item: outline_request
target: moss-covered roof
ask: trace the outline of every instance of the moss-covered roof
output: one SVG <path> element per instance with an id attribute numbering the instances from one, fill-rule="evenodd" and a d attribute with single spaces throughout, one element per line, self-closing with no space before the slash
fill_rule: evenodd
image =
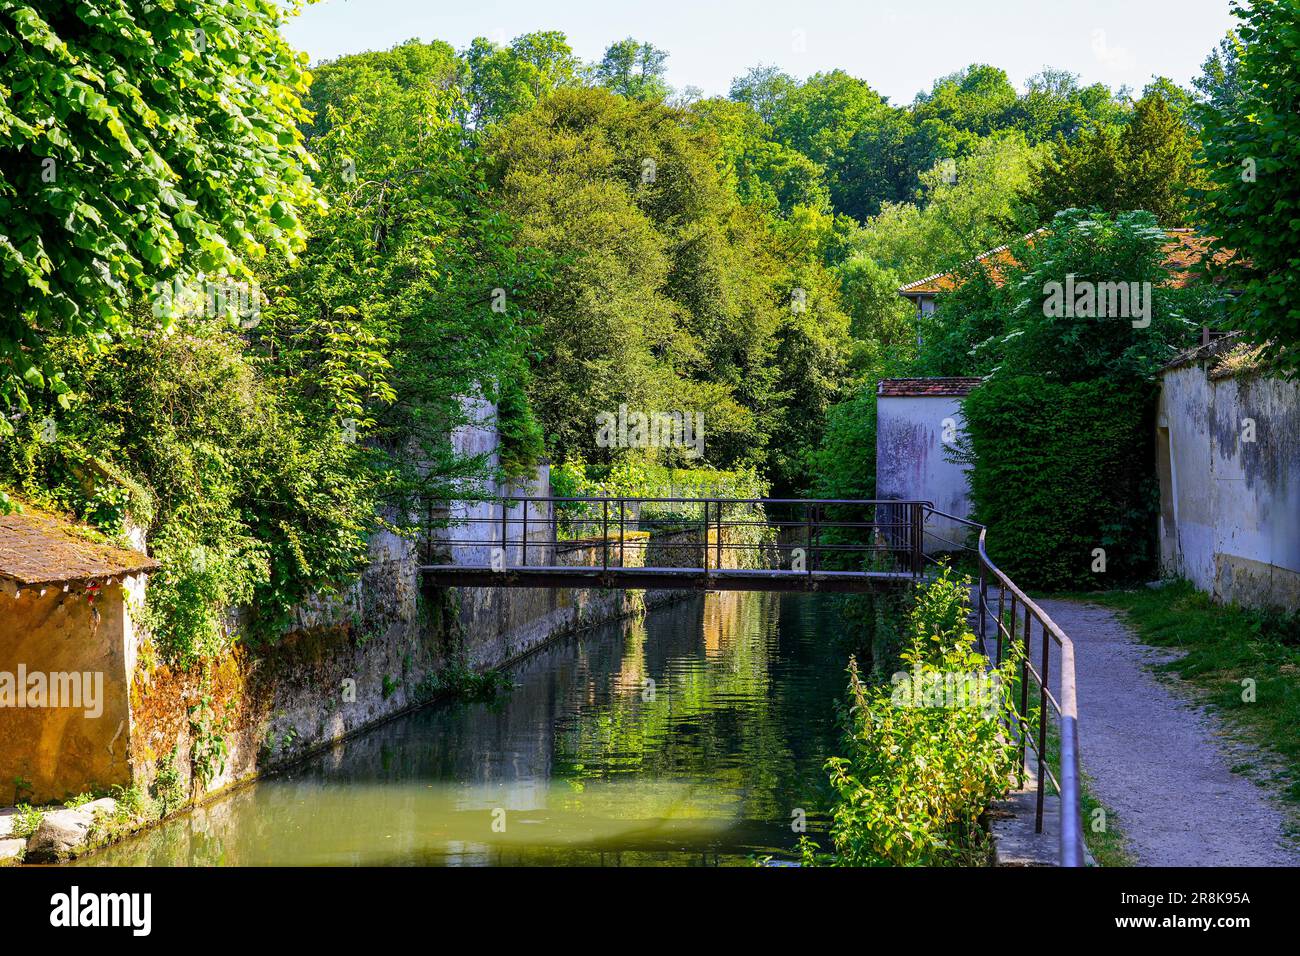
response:
<path id="1" fill-rule="evenodd" d="M 95 541 L 87 534 L 88 530 L 68 520 L 25 507 L 23 511 L 0 516 L 0 578 L 16 582 L 21 587 L 36 587 L 103 580 L 154 570 L 160 566 L 157 561 L 138 551 Z"/>

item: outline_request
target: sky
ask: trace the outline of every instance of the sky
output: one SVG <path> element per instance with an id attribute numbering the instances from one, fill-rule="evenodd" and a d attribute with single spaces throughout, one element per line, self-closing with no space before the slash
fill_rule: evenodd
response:
<path id="1" fill-rule="evenodd" d="M 732 79 L 758 63 L 773 64 L 799 78 L 838 67 L 861 78 L 896 104 L 908 103 L 937 78 L 976 61 L 1002 67 L 1017 86 L 1046 65 L 1080 74 L 1084 83 L 1100 82 L 1139 90 L 1156 74 L 1186 84 L 1233 22 L 1227 0 L 767 0 L 652 0 L 634 3 L 611 0 L 459 0 L 319 0 L 286 27 L 287 38 L 315 62 L 357 52 L 386 49 L 407 39 L 444 40 L 461 50 L 477 35 L 505 43 L 517 35 L 542 29 L 564 31 L 578 57 L 597 61 L 610 42 L 631 36 L 669 51 L 668 80 L 678 90 L 694 85 L 706 96 L 727 94 Z"/>

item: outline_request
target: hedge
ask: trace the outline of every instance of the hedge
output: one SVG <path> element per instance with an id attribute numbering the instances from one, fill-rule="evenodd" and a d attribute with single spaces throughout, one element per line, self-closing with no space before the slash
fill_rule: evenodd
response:
<path id="1" fill-rule="evenodd" d="M 1153 465 L 1154 385 L 1143 381 L 1102 379 L 1066 384 L 1026 375 L 991 379 L 966 398 L 963 409 L 969 448 L 976 462 L 970 477 L 975 518 L 989 526 L 989 554 L 1020 585 L 1043 588 L 1100 588 L 1150 575 L 1156 563 L 1156 515 L 1158 491 Z M 1096 548 L 1104 549 L 1104 571 L 1094 571 Z"/>

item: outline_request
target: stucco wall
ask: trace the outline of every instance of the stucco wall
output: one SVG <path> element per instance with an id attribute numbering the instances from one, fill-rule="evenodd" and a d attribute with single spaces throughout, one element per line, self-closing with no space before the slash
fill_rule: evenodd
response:
<path id="1" fill-rule="evenodd" d="M 47 685 L 59 674 L 77 678 L 77 693 L 89 692 L 95 701 L 82 697 L 82 706 L 52 706 L 70 698 L 44 697 L 42 706 L 0 706 L 0 804 L 11 801 L 16 777 L 28 782 L 19 798 L 31 802 L 58 801 L 91 789 L 130 781 L 127 751 L 127 698 L 128 646 L 133 646 L 131 624 L 124 605 L 121 583 L 103 588 L 92 602 L 85 593 L 64 593 L 60 587 L 24 590 L 15 598 L 16 588 L 0 591 L 0 670 L 15 684 L 21 667 L 27 675 L 42 674 Z"/>
<path id="2" fill-rule="evenodd" d="M 971 512 L 965 466 L 949 460 L 949 448 L 943 441 L 946 427 L 951 426 L 956 437 L 962 434 L 961 398 L 949 396 L 904 397 L 880 395 L 877 399 L 877 498 L 919 499 L 932 502 L 938 511 L 964 518 Z M 964 526 L 940 519 L 927 520 L 926 553 L 953 549 L 944 539 L 965 544 L 970 530 Z"/>
<path id="3" fill-rule="evenodd" d="M 1168 442 L 1169 473 L 1160 475 L 1165 506 L 1161 519 L 1162 563 L 1166 572 L 1183 576 L 1218 599 L 1253 606 L 1300 607 L 1300 384 L 1254 375 L 1212 377 L 1202 361 L 1166 370 L 1162 378 L 1156 442 Z M 1254 441 L 1248 441 L 1248 419 L 1254 423 Z"/>

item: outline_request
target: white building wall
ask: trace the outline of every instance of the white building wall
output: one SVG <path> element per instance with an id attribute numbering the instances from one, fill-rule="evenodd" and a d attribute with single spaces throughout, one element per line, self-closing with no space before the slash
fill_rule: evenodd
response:
<path id="1" fill-rule="evenodd" d="M 1167 370 L 1162 377 L 1157 442 L 1168 442 L 1170 468 L 1162 477 L 1162 498 L 1173 508 L 1164 507 L 1161 521 L 1161 556 L 1165 572 L 1183 576 L 1218 599 L 1250 606 L 1276 605 L 1300 608 L 1300 383 L 1253 375 L 1212 377 L 1202 361 Z"/>
<path id="2" fill-rule="evenodd" d="M 932 502 L 936 510 L 965 519 L 971 514 L 966 467 L 951 460 L 952 446 L 944 443 L 945 431 L 957 439 L 962 435 L 961 398 L 956 396 L 877 396 L 877 498 L 919 499 Z M 951 542 L 968 545 L 969 528 L 958 523 L 937 519 L 927 522 L 926 552 L 952 550 Z"/>

